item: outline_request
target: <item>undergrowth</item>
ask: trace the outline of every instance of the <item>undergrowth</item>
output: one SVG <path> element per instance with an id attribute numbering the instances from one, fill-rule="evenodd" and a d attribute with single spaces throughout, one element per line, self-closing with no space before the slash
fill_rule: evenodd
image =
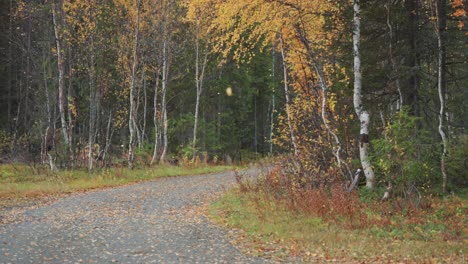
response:
<path id="1" fill-rule="evenodd" d="M 429 196 L 423 198 L 417 207 L 412 203 L 403 197 L 395 197 L 385 202 L 373 199 L 365 199 L 366 192 L 353 191 L 348 193 L 340 182 L 312 182 L 303 175 L 286 170 L 281 166 L 276 166 L 257 180 L 244 180 L 241 174 L 237 174 L 238 186 L 211 206 L 210 214 L 215 220 L 235 228 L 241 228 L 245 233 L 238 238 L 245 249 L 251 253 L 268 257 L 284 259 L 293 256 L 308 262 L 313 262 L 332 259 L 347 262 L 360 261 L 383 262 L 395 261 L 414 262 L 435 262 L 464 263 L 466 250 L 466 214 L 468 210 L 465 198 L 455 197 L 442 198 Z"/>

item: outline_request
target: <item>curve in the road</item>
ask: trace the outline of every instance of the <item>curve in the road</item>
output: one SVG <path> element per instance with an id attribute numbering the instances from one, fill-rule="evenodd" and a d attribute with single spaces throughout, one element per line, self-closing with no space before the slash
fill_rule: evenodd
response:
<path id="1" fill-rule="evenodd" d="M 234 182 L 233 172 L 217 174 L 168 178 L 89 193 L 72 195 L 57 202 L 26 212 L 27 216 L 22 222 L 0 225 L 0 263 L 253 263 L 264 262 L 264 260 L 245 255 L 238 251 L 230 242 L 226 231 L 213 225 L 198 209 L 215 194 L 223 190 Z"/>

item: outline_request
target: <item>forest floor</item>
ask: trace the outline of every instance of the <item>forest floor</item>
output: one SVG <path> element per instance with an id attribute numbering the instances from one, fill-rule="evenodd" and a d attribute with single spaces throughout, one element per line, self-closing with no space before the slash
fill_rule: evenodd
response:
<path id="1" fill-rule="evenodd" d="M 393 209 L 392 201 L 387 202 L 375 201 L 360 201 L 357 197 L 349 203 L 341 201 L 324 201 L 318 196 L 314 198 L 320 206 L 316 208 L 299 209 L 291 206 L 290 201 L 277 199 L 273 190 L 264 190 L 255 185 L 250 189 L 243 184 L 230 190 L 209 207 L 208 214 L 214 221 L 229 230 L 238 230 L 233 241 L 246 254 L 278 261 L 293 257 L 307 263 L 467 263 L 468 246 L 468 200 L 464 196 L 439 197 L 425 198 L 425 207 L 414 211 Z M 329 214 L 319 208 L 332 206 Z"/>
<path id="2" fill-rule="evenodd" d="M 197 176 L 169 177 L 130 185 L 72 194 L 51 203 L 30 208 L 0 226 L 0 263 L 162 263 L 263 263 L 263 259 L 246 255 L 237 250 L 230 242 L 229 232 L 212 223 L 204 214 L 206 205 L 235 182 L 234 172 L 224 172 Z"/>

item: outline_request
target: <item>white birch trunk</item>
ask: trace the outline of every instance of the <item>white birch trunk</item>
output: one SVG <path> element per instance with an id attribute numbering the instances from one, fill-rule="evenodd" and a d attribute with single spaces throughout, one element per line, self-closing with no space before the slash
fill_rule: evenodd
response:
<path id="1" fill-rule="evenodd" d="M 294 154 L 297 157 L 299 153 L 296 141 L 295 133 L 294 132 L 290 115 L 290 104 L 289 91 L 288 84 L 287 65 L 285 59 L 284 44 L 282 36 L 280 36 L 281 56 L 282 56 L 283 66 L 283 78 L 285 95 L 286 103 L 285 101 L 285 106 L 287 121 L 289 127 L 290 133 L 290 137 L 293 148 Z"/>
<path id="2" fill-rule="evenodd" d="M 445 16 L 444 9 L 445 1 L 441 0 L 436 0 L 436 8 L 435 6 L 437 22 L 436 26 L 436 30 L 438 49 L 438 81 L 437 83 L 439 100 L 440 102 L 438 131 L 442 141 L 442 148 L 441 162 L 442 184 L 442 189 L 444 194 L 447 190 L 447 178 L 446 165 L 445 161 L 447 154 L 447 150 L 448 140 L 445 132 L 444 131 L 445 105 L 445 73 L 444 69 L 445 65 L 445 49 L 444 36 L 442 35 L 445 30 L 446 25 L 444 16 Z"/>
<path id="3" fill-rule="evenodd" d="M 163 141 L 162 152 L 160 158 L 159 157 L 160 162 L 164 162 L 166 153 L 167 153 L 168 139 L 167 133 L 168 129 L 167 110 L 166 94 L 167 88 L 168 65 L 167 42 L 166 38 L 165 40 L 164 38 L 163 47 L 163 55 L 162 78 L 162 100 L 161 104 L 162 122 L 162 130 Z M 165 36 L 165 31 L 164 34 Z"/>
<path id="4" fill-rule="evenodd" d="M 49 152 L 48 139 L 49 141 L 49 133 L 52 121 L 52 117 L 51 104 L 50 95 L 47 78 L 47 73 L 45 65 L 43 67 L 44 81 L 44 85 L 46 96 L 47 121 L 47 126 L 44 135 L 44 146 L 43 144 L 44 153 L 46 154 L 51 171 L 56 172 L 57 168 L 54 162 L 53 158 Z M 44 57 L 46 57 L 45 52 L 44 53 Z"/>
<path id="5" fill-rule="evenodd" d="M 157 103 L 158 105 L 158 96 L 159 78 L 160 70 L 159 72 L 159 68 L 156 73 L 156 82 L 154 91 L 153 106 L 154 111 L 153 120 L 155 133 L 154 136 L 154 147 L 152 159 L 150 163 L 152 166 L 157 159 L 159 136 L 159 121 Z"/>
<path id="6" fill-rule="evenodd" d="M 94 49 L 94 42 L 93 37 L 91 37 L 90 50 L 90 62 L 89 69 L 90 101 L 90 111 L 89 124 L 88 147 L 88 170 L 93 170 L 93 163 L 94 159 L 93 157 L 94 133 L 96 121 L 96 98 L 95 75 L 95 68 L 94 64 L 95 60 Z"/>
<path id="7" fill-rule="evenodd" d="M 364 108 L 362 100 L 362 76 L 361 69 L 360 46 L 360 0 L 354 0 L 353 3 L 354 10 L 353 25 L 353 45 L 354 67 L 354 89 L 353 102 L 355 110 L 360 122 L 360 131 L 359 148 L 361 164 L 366 178 L 366 186 L 371 189 L 375 187 L 375 176 L 369 158 L 368 148 L 369 142 L 369 131 L 370 117 L 368 112 Z"/>
<path id="8" fill-rule="evenodd" d="M 339 138 L 336 133 L 332 130 L 328 124 L 328 120 L 326 112 L 327 103 L 328 99 L 328 86 L 327 86 L 325 74 L 324 74 L 322 65 L 320 64 L 314 59 L 314 67 L 318 77 L 319 77 L 319 81 L 322 92 L 321 115 L 322 121 L 324 125 L 326 130 L 333 138 L 335 142 L 333 148 L 332 152 L 337 161 L 338 168 L 339 168 L 343 176 L 346 177 L 346 173 L 343 171 L 342 166 L 344 165 L 347 171 L 348 176 L 349 176 L 351 181 L 353 181 L 353 176 L 350 169 L 346 163 L 341 160 L 341 142 Z"/>
<path id="9" fill-rule="evenodd" d="M 106 132 L 106 140 L 105 145 L 102 156 L 102 161 L 105 161 L 109 147 L 110 147 L 112 137 L 114 130 L 112 127 L 112 110 L 110 110 L 108 120 Z"/>
<path id="10" fill-rule="evenodd" d="M 198 119 L 199 111 L 199 107 L 201 94 L 203 90 L 203 82 L 205 71 L 207 60 L 208 54 L 206 51 L 201 67 L 202 68 L 200 71 L 200 63 L 199 59 L 200 55 L 199 38 L 198 33 L 197 31 L 196 42 L 196 53 L 195 70 L 196 92 L 196 101 L 194 118 L 193 139 L 192 144 L 193 154 L 193 158 L 195 158 L 197 134 Z"/>
<path id="11" fill-rule="evenodd" d="M 135 109 L 136 108 L 135 101 L 135 96 L 136 74 L 138 62 L 138 56 L 137 58 L 138 52 L 139 30 L 140 10 L 140 6 L 141 0 L 136 0 L 136 6 L 137 10 L 134 40 L 133 55 L 133 59 L 131 73 L 130 99 L 129 124 L 129 130 L 130 134 L 129 141 L 128 164 L 129 168 L 133 168 L 134 151 L 135 129 L 135 114 L 136 116 Z"/>
<path id="12" fill-rule="evenodd" d="M 274 122 L 275 102 L 275 88 L 272 88 L 271 108 L 270 119 L 270 126 L 269 145 L 269 150 L 271 156 L 273 153 L 273 142 L 274 126 Z M 275 80 L 275 62 L 274 49 L 272 49 L 272 80 L 273 84 Z"/>
<path id="13" fill-rule="evenodd" d="M 143 88 L 144 103 L 143 112 L 143 126 L 141 130 L 141 139 L 142 141 L 140 145 L 142 145 L 145 140 L 146 134 L 146 125 L 147 107 L 147 96 L 146 83 L 145 70 L 143 66 L 142 72 L 143 78 L 142 76 Z"/>
<path id="14" fill-rule="evenodd" d="M 52 3 L 52 14 L 54 30 L 56 46 L 57 62 L 58 69 L 59 75 L 58 91 L 59 95 L 58 94 L 59 100 L 59 109 L 61 124 L 61 128 L 65 143 L 70 147 L 70 143 L 68 135 L 68 130 L 67 123 L 65 117 L 65 106 L 64 108 L 65 100 L 64 90 L 65 88 L 65 82 L 64 77 L 65 67 L 62 48 L 62 44 L 59 32 L 59 28 L 57 14 L 57 9 L 56 5 L 55 0 Z M 59 2 L 60 7 L 61 9 L 61 5 Z"/>

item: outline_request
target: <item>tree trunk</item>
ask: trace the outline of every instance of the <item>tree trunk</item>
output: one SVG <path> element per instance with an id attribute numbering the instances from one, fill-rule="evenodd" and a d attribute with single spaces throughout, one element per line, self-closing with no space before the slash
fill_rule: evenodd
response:
<path id="1" fill-rule="evenodd" d="M 129 143 L 128 164 L 129 168 L 133 168 L 134 151 L 135 129 L 136 129 L 135 124 L 136 124 L 135 120 L 136 116 L 135 94 L 136 78 L 136 74 L 138 62 L 138 51 L 139 33 L 140 11 L 140 6 L 141 0 L 136 0 L 136 22 L 134 36 L 133 59 L 131 71 L 130 101 L 129 122 L 129 133 L 130 131 Z"/>
<path id="2" fill-rule="evenodd" d="M 273 153 L 273 142 L 274 126 L 274 122 L 275 102 L 275 89 L 273 86 L 272 90 L 271 105 L 270 122 L 270 126 L 269 145 L 269 152 L 271 156 Z M 272 83 L 275 83 L 275 52 L 273 48 L 272 51 Z"/>
<path id="3" fill-rule="evenodd" d="M 441 137 L 442 143 L 441 168 L 442 178 L 443 176 L 442 189 L 443 193 L 446 193 L 447 189 L 447 178 L 446 165 L 445 161 L 447 154 L 447 150 L 448 140 L 446 135 L 444 131 L 444 126 L 443 122 L 445 117 L 445 103 L 446 81 L 445 73 L 446 63 L 446 52 L 445 41 L 446 27 L 445 0 L 436 0 L 436 8 L 435 6 L 437 22 L 436 30 L 438 49 L 438 80 L 437 85 L 440 104 L 439 117 L 439 123 L 438 130 Z"/>
<path id="4" fill-rule="evenodd" d="M 346 172 L 344 172 L 342 166 L 344 165 L 347 170 L 347 173 L 352 182 L 353 176 L 348 166 L 345 162 L 341 160 L 341 148 L 342 150 L 341 142 L 337 134 L 332 130 L 328 124 L 328 120 L 326 112 L 326 108 L 328 103 L 328 89 L 326 81 L 324 72 L 323 71 L 323 66 L 319 62 L 314 59 L 314 67 L 318 77 L 319 77 L 319 81 L 322 92 L 321 115 L 322 121 L 324 125 L 326 130 L 333 138 L 335 142 L 333 148 L 332 152 L 337 161 L 338 168 L 340 169 L 342 175 L 346 178 Z"/>
<path id="5" fill-rule="evenodd" d="M 145 69 L 143 65 L 142 73 L 143 91 L 144 100 L 143 115 L 143 126 L 141 130 L 141 139 L 140 148 L 145 140 L 146 134 L 146 132 L 147 106 L 147 95 L 146 84 Z"/>
<path id="6" fill-rule="evenodd" d="M 155 132 L 154 137 L 154 147 L 152 159 L 149 165 L 153 165 L 156 160 L 157 160 L 159 136 L 159 120 L 157 104 L 158 100 L 158 96 L 159 78 L 160 70 L 159 72 L 159 68 L 156 73 L 156 82 L 154 92 L 153 107 L 154 111 L 153 120 Z"/>
<path id="7" fill-rule="evenodd" d="M 364 108 L 362 98 L 362 77 L 361 68 L 360 45 L 360 0 L 354 0 L 353 3 L 354 10 L 353 25 L 353 45 L 354 67 L 354 87 L 353 102 L 355 110 L 360 122 L 360 131 L 359 148 L 361 164 L 366 178 L 366 186 L 371 189 L 375 187 L 375 177 L 369 158 L 368 148 L 369 142 L 369 131 L 370 117 L 368 112 Z"/>
<path id="8" fill-rule="evenodd" d="M 201 66 L 202 69 L 200 71 L 200 63 L 199 58 L 200 53 L 199 40 L 198 32 L 197 32 L 196 41 L 196 53 L 195 70 L 196 92 L 196 101 L 194 118 L 193 139 L 192 144 L 193 154 L 193 158 L 195 158 L 197 134 L 198 117 L 199 113 L 199 107 L 201 94 L 203 90 L 203 83 L 205 71 L 207 60 L 208 52 L 206 52 Z M 198 31 L 198 27 L 197 30 Z"/>
<path id="9" fill-rule="evenodd" d="M 294 131 L 290 115 L 290 107 L 289 89 L 288 84 L 287 65 L 285 59 L 284 44 L 282 36 L 279 37 L 281 49 L 281 53 L 283 65 L 283 74 L 285 97 L 286 100 L 285 105 L 286 114 L 288 126 L 289 126 L 291 143 L 293 147 L 294 155 L 297 156 L 299 154 Z"/>
<path id="10" fill-rule="evenodd" d="M 165 40 L 164 38 L 163 49 L 163 54 L 162 77 L 162 101 L 161 105 L 162 121 L 162 130 L 163 141 L 162 152 L 160 158 L 160 162 L 164 162 L 166 153 L 167 153 L 168 142 L 168 138 L 167 134 L 168 130 L 167 109 L 167 104 L 166 97 L 167 87 L 168 65 L 167 42 L 166 38 Z"/>
<path id="11" fill-rule="evenodd" d="M 112 138 L 113 132 L 114 134 L 114 130 L 112 127 L 112 110 L 109 110 L 109 114 L 107 126 L 106 133 L 106 140 L 105 145 L 102 156 L 102 160 L 104 163 L 107 155 L 108 149 L 110 146 Z"/>
<path id="12" fill-rule="evenodd" d="M 44 87 L 45 91 L 46 99 L 47 125 L 44 135 L 44 146 L 43 146 L 45 154 L 46 154 L 51 171 L 57 171 L 57 168 L 54 162 L 54 160 L 50 153 L 49 153 L 52 148 L 50 147 L 49 138 L 49 134 L 50 128 L 52 124 L 52 117 L 51 102 L 49 88 L 48 84 L 47 77 L 48 76 L 46 68 L 46 64 L 43 64 Z M 44 60 L 48 61 L 47 56 L 48 58 L 46 51 L 43 51 L 43 54 Z M 49 65 L 48 62 L 47 65 Z"/>
<path id="13" fill-rule="evenodd" d="M 95 64 L 94 43 L 94 37 L 91 37 L 90 46 L 90 55 L 89 76 L 90 98 L 90 109 L 89 124 L 88 147 L 88 170 L 93 170 L 93 153 L 94 137 L 94 133 L 96 121 L 96 98 L 95 75 L 95 67 L 94 62 Z"/>
<path id="14" fill-rule="evenodd" d="M 62 48 L 62 43 L 59 31 L 60 31 L 58 23 L 57 13 L 56 0 L 52 0 L 52 11 L 54 31 L 55 35 L 56 49 L 57 60 L 59 76 L 58 90 L 59 96 L 58 94 L 59 100 L 59 111 L 61 123 L 61 128 L 65 143 L 70 148 L 70 143 L 68 135 L 68 130 L 67 123 L 65 117 L 65 108 L 64 104 L 66 99 L 64 94 L 65 84 L 64 75 L 65 69 L 65 65 Z M 59 7 L 61 10 L 61 2 L 59 2 Z"/>

